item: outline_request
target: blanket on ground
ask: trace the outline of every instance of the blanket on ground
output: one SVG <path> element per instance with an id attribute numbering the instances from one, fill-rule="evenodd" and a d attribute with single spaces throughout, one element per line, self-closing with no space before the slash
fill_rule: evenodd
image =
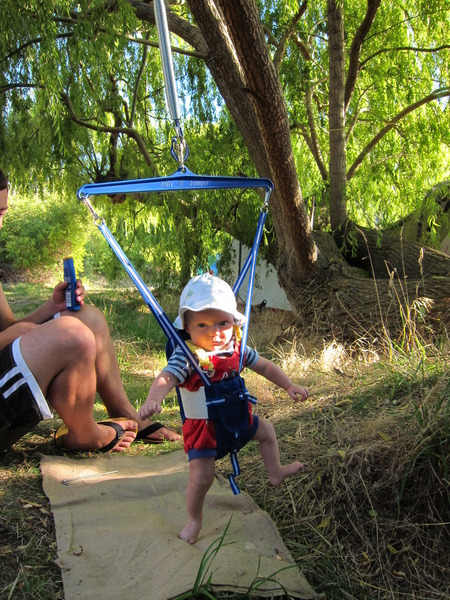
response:
<path id="1" fill-rule="evenodd" d="M 52 456 L 43 457 L 41 463 L 44 490 L 51 503 L 56 529 L 58 563 L 61 569 L 66 600 L 117 600 L 129 597 L 138 600 L 167 600 L 193 589 L 199 579 L 205 583 L 211 576 L 210 590 L 246 593 L 253 586 L 261 597 L 282 597 L 286 589 L 292 598 L 313 599 L 318 597 L 293 561 L 271 519 L 244 493 L 234 496 L 226 480 L 217 477 L 206 498 L 203 527 L 196 545 L 190 545 L 176 537 L 187 519 L 184 495 L 188 477 L 186 458 L 182 450 L 155 457 L 112 455 L 83 459 Z"/>

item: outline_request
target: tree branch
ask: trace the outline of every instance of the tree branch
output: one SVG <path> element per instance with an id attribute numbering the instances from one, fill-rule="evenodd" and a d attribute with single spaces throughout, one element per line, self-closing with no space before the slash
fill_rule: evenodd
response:
<path id="1" fill-rule="evenodd" d="M 60 94 L 61 99 L 68 109 L 69 115 L 73 122 L 81 126 L 94 131 L 112 134 L 123 135 L 127 136 L 135 141 L 141 154 L 143 155 L 144 159 L 149 166 L 154 167 L 153 160 L 148 152 L 144 141 L 140 134 L 135 129 L 128 127 L 112 127 L 94 124 L 87 120 L 77 116 L 67 94 L 64 92 Z"/>
<path id="2" fill-rule="evenodd" d="M 0 60 L 0 64 L 9 60 L 16 55 L 20 53 L 27 48 L 35 44 L 40 44 L 42 41 L 42 37 L 37 37 L 29 40 L 17 48 L 13 50 L 3 58 Z M 67 32 L 56 35 L 56 39 L 64 39 L 73 36 L 73 32 Z"/>
<path id="3" fill-rule="evenodd" d="M 27 89 L 44 89 L 44 86 L 36 84 L 32 84 L 16 83 L 12 84 L 11 82 L 11 84 L 7 84 L 2 86 L 0 86 L 0 93 L 5 93 L 13 89 L 18 89 L 22 88 Z"/>
<path id="4" fill-rule="evenodd" d="M 186 20 L 178 16 L 171 11 L 167 11 L 167 18 L 169 30 L 176 35 L 188 43 L 191 47 L 195 49 L 198 54 L 198 58 L 204 58 L 209 55 L 209 49 L 199 29 L 194 25 Z M 126 0 L 135 10 L 137 18 L 143 21 L 151 24 L 155 24 L 153 2 L 149 3 L 145 3 L 138 0 Z"/>
<path id="5" fill-rule="evenodd" d="M 435 53 L 450 48 L 450 45 L 446 44 L 438 47 L 432 48 L 425 48 L 406 46 L 402 46 L 390 48 L 381 48 L 376 52 L 370 55 L 360 63 L 360 70 L 362 70 L 367 63 L 375 57 L 384 53 L 403 51 L 408 51 L 424 53 Z"/>
<path id="6" fill-rule="evenodd" d="M 0 64 L 4 63 L 19 54 L 28 47 L 41 43 L 43 38 L 39 36 L 25 42 L 15 49 L 10 51 L 7 55 L 0 59 Z M 207 52 L 195 51 L 185 49 L 174 46 L 171 46 L 172 53 L 191 57 L 206 61 L 207 56 Z M 181 27 L 180 22 L 183 19 L 171 19 L 177 23 L 176 29 L 181 32 L 190 32 L 186 38 L 180 35 L 180 37 L 189 43 L 193 39 L 199 39 L 200 35 L 197 31 L 195 36 L 192 30 Z M 158 42 L 153 42 L 145 38 L 138 38 L 128 35 L 124 38 L 133 43 L 141 44 L 147 47 L 159 48 Z M 70 19 L 57 17 L 53 19 L 56 23 L 75 24 L 79 19 L 77 13 L 73 13 L 74 16 Z M 60 33 L 55 36 L 55 39 L 67 39 L 75 35 L 73 31 Z M 147 19 L 146 21 L 154 24 L 154 20 Z M 102 27 L 99 31 L 105 33 L 105 31 Z"/>
<path id="7" fill-rule="evenodd" d="M 286 49 L 287 45 L 289 41 L 294 35 L 296 26 L 301 18 L 305 12 L 307 8 L 307 0 L 304 0 L 297 13 L 293 17 L 290 23 L 280 41 L 277 45 L 276 51 L 273 60 L 274 65 L 277 73 L 279 72 L 281 65 Z"/>
<path id="8" fill-rule="evenodd" d="M 128 126 L 130 127 L 132 126 L 136 110 L 137 100 L 138 93 L 141 79 L 143 74 L 148 52 L 148 46 L 144 45 L 141 63 L 138 73 L 135 87 L 133 95 L 131 110 L 130 116 L 128 122 Z M 148 39 L 150 33 L 146 32 L 145 39 Z"/>
<path id="9" fill-rule="evenodd" d="M 174 54 L 178 54 L 202 60 L 206 60 L 207 54 L 200 52 L 183 49 L 175 46 L 171 46 L 171 52 Z M 159 48 L 159 44 L 143 38 L 137 38 L 130 36 L 126 36 L 125 38 L 134 43 L 141 44 L 146 46 L 155 48 Z"/>
<path id="10" fill-rule="evenodd" d="M 311 86 L 306 92 L 305 96 L 308 122 L 311 142 L 311 151 L 322 177 L 324 181 L 328 181 L 328 172 L 321 154 L 318 140 L 312 108 L 313 86 Z"/>
<path id="11" fill-rule="evenodd" d="M 401 111 L 386 124 L 380 131 L 365 147 L 356 159 L 350 168 L 347 173 L 347 182 L 350 181 L 366 156 L 389 131 L 406 116 L 421 106 L 438 99 L 450 96 L 450 89 L 445 89 L 441 90 L 437 90 L 434 92 L 412 104 Z"/>
<path id="12" fill-rule="evenodd" d="M 356 83 L 359 70 L 359 60 L 362 46 L 365 38 L 370 30 L 381 2 L 381 0 L 368 0 L 367 9 L 365 16 L 352 41 L 349 54 L 349 64 L 345 87 L 345 98 L 344 102 L 345 110 L 346 112 L 350 102 Z"/>

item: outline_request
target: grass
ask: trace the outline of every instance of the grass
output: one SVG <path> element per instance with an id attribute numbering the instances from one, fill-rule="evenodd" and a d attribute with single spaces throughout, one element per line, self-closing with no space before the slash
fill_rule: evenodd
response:
<path id="1" fill-rule="evenodd" d="M 441 337 L 438 345 L 426 342 L 415 329 L 406 349 L 401 343 L 383 343 L 378 347 L 365 347 L 363 341 L 347 347 L 335 340 L 303 339 L 290 314 L 267 310 L 252 316 L 249 341 L 292 376 L 309 387 L 311 395 L 309 402 L 294 405 L 284 393 L 253 373 L 246 373 L 247 386 L 258 398 L 257 412 L 272 421 L 277 431 L 283 461 L 299 459 L 306 465 L 300 476 L 277 488 L 269 487 L 256 446 L 250 444 L 240 452 L 241 476 L 238 483 L 275 521 L 286 545 L 313 587 L 329 600 L 441 600 L 450 596 L 449 424 L 450 396 L 448 339 Z M 0 598 L 15 600 L 51 600 L 64 598 L 60 572 L 55 563 L 56 545 L 53 521 L 47 498 L 42 491 L 39 463 L 42 455 L 56 453 L 50 438 L 59 421 L 45 422 L 0 459 Z M 119 357 L 124 383 L 130 398 L 137 407 L 146 395 L 150 379 L 158 372 L 164 361 L 164 338 L 135 290 L 101 290 L 89 292 L 89 300 L 101 308 L 107 317 Z M 33 286 L 3 286 L 16 314 L 23 314 L 47 297 L 49 290 Z M 170 426 L 178 427 L 178 415 L 174 397 L 169 399 L 160 417 Z M 168 447 L 134 445 L 130 454 L 158 454 Z M 217 597 L 201 586 L 190 597 Z M 173 317 L 176 304 L 169 298 L 160 301 Z M 218 472 L 229 473 L 229 461 L 218 461 Z M 199 582 L 207 581 L 206 573 L 199 575 Z M 101 405 L 95 407 L 100 417 Z"/>

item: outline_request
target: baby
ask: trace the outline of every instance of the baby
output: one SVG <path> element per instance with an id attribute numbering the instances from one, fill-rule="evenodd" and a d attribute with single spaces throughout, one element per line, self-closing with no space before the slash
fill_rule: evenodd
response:
<path id="1" fill-rule="evenodd" d="M 293 382 L 277 365 L 262 357 L 253 349 L 247 346 L 241 350 L 241 329 L 246 317 L 238 311 L 235 297 L 230 286 L 220 278 L 205 273 L 190 280 L 181 294 L 179 314 L 174 324 L 179 330 L 184 330 L 189 338 L 187 343 L 203 372 L 211 382 L 228 382 L 233 379 L 239 389 L 246 392 L 245 385 L 239 374 L 239 357 L 241 351 L 245 352 L 244 366 L 261 375 L 284 390 L 295 401 L 308 399 L 309 394 L 307 389 Z M 214 480 L 216 458 L 223 456 L 218 449 L 219 431 L 220 423 L 209 415 L 205 395 L 205 385 L 197 371 L 190 363 L 181 349 L 177 347 L 164 368 L 152 384 L 146 400 L 139 411 L 139 418 L 144 419 L 161 412 L 162 401 L 175 386 L 179 386 L 185 419 L 183 425 L 184 448 L 189 460 L 189 479 L 186 496 L 189 519 L 178 536 L 190 544 L 195 544 L 202 525 L 203 509 L 205 497 Z M 271 484 L 277 486 L 289 476 L 294 475 L 302 469 L 302 463 L 297 461 L 285 465 L 281 465 L 278 444 L 274 428 L 270 422 L 252 413 L 252 404 L 245 398 L 246 405 L 244 415 L 245 435 L 240 447 L 252 440 L 256 440 Z"/>

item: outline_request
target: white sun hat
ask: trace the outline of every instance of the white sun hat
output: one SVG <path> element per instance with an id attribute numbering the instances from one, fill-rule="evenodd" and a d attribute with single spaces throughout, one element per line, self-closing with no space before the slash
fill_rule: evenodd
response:
<path id="1" fill-rule="evenodd" d="M 184 320 L 184 315 L 187 310 L 197 312 L 208 309 L 215 309 L 224 311 L 232 315 L 236 324 L 241 327 L 246 321 L 246 317 L 237 310 L 237 305 L 235 297 L 231 287 L 223 280 L 208 273 L 197 276 L 190 280 L 183 290 L 180 299 L 180 305 L 179 314 L 174 322 L 174 326 L 178 329 L 184 329 L 185 325 Z"/>

